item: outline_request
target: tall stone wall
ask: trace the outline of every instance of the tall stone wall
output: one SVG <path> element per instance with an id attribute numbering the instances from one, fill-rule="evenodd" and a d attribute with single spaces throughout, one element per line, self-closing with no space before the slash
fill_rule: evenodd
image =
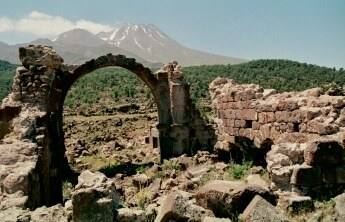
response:
<path id="1" fill-rule="evenodd" d="M 238 151 L 242 152 L 240 158 L 256 161 L 258 153 L 262 163 L 266 165 L 272 181 L 271 188 L 278 190 L 299 192 L 310 195 L 315 195 L 325 190 L 335 192 L 345 188 L 345 151 L 344 147 L 345 125 L 345 96 L 332 96 L 323 94 L 321 89 L 317 88 L 311 89 L 301 92 L 292 92 L 278 93 L 272 89 L 264 89 L 258 85 L 250 84 L 238 84 L 233 80 L 221 78 L 217 78 L 210 85 L 210 90 L 213 106 L 217 115 L 215 120 L 217 125 L 216 132 L 218 139 L 215 149 L 222 155 L 230 155 L 230 159 L 237 161 Z"/>

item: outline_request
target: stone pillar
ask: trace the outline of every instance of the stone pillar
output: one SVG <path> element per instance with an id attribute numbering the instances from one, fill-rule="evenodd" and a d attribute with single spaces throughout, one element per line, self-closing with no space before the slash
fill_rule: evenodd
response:
<path id="1" fill-rule="evenodd" d="M 173 62 L 169 70 L 169 83 L 170 103 L 172 120 L 171 131 L 170 133 L 172 138 L 174 148 L 173 152 L 173 156 L 180 155 L 185 153 L 190 154 L 190 129 L 189 124 L 191 120 L 189 91 L 189 87 L 188 83 L 184 80 L 183 75 L 177 62 Z"/>
<path id="2" fill-rule="evenodd" d="M 189 85 L 184 81 L 182 73 L 176 61 L 165 66 L 156 73 L 159 81 L 159 86 L 164 85 L 165 87 L 160 89 L 159 98 L 162 100 L 162 93 L 168 93 L 167 101 L 161 101 L 158 105 L 159 119 L 160 117 L 158 129 L 160 133 L 160 142 L 161 160 L 166 159 L 186 153 L 190 154 L 190 128 L 188 124 L 191 123 L 189 90 Z M 165 107 L 162 107 L 163 103 Z M 167 98 L 163 96 L 164 99 Z"/>

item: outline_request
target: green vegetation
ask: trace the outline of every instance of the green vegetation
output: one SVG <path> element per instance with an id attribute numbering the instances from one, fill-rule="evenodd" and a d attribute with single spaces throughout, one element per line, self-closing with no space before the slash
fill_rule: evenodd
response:
<path id="1" fill-rule="evenodd" d="M 7 95 L 12 85 L 13 76 L 15 72 L 16 66 L 5 61 L 0 60 L 0 101 Z"/>
<path id="2" fill-rule="evenodd" d="M 194 99 L 204 98 L 208 98 L 208 84 L 217 77 L 224 77 L 233 79 L 239 83 L 251 83 L 258 84 L 265 88 L 273 88 L 279 91 L 300 91 L 314 87 L 319 87 L 332 82 L 342 86 L 345 84 L 345 70 L 341 69 L 337 70 L 333 68 L 329 68 L 286 60 L 257 60 L 246 63 L 235 65 L 222 65 L 204 66 L 188 67 L 183 69 L 185 75 L 188 81 L 192 83 L 191 88 L 191 94 Z"/>
<path id="3" fill-rule="evenodd" d="M 244 162 L 241 164 L 231 164 L 229 170 L 228 170 L 230 178 L 231 179 L 238 180 L 242 179 L 247 175 L 249 171 L 252 166 L 252 162 Z"/>
<path id="4" fill-rule="evenodd" d="M 147 207 L 148 204 L 150 204 L 151 199 L 150 197 L 152 196 L 150 191 L 147 189 L 141 187 L 140 186 L 139 191 L 135 196 L 135 200 L 138 207 L 142 209 L 146 209 L 144 208 Z"/>
<path id="5" fill-rule="evenodd" d="M 147 87 L 141 82 L 139 78 L 132 73 L 122 68 L 109 67 L 97 70 L 90 74 L 78 80 L 77 84 L 72 87 L 66 99 L 65 104 L 69 107 L 74 108 L 84 104 L 89 104 L 98 102 L 102 100 L 110 99 L 116 102 L 133 101 L 140 98 L 148 99 L 152 97 L 151 93 Z"/>
<path id="6" fill-rule="evenodd" d="M 93 170 L 99 170 L 101 171 L 105 174 L 112 171 L 113 169 L 119 165 L 119 162 L 115 159 L 108 158 L 103 156 L 99 154 L 95 155 L 85 156 L 83 156 L 80 158 L 81 162 L 81 164 L 84 164 L 88 166 L 88 169 Z"/>
<path id="7" fill-rule="evenodd" d="M 191 83 L 191 97 L 198 103 L 208 103 L 207 99 L 209 99 L 208 90 L 209 83 L 217 77 L 222 77 L 231 78 L 240 83 L 252 83 L 259 84 L 265 88 L 273 88 L 279 91 L 299 91 L 314 87 L 321 87 L 326 85 L 337 86 L 337 87 L 345 85 L 345 69 L 341 69 L 329 68 L 286 60 L 256 60 L 251 62 L 235 65 L 220 65 L 187 67 L 183 68 L 184 75 L 187 81 Z M 101 103 L 105 100 L 109 100 L 117 102 L 128 102 L 145 101 L 152 98 L 150 91 L 137 77 L 125 69 L 111 67 L 97 70 L 91 74 L 80 79 L 72 88 L 67 97 L 65 105 L 72 108 L 84 106 L 93 103 Z M 0 100 L 8 93 L 16 66 L 0 60 Z"/>

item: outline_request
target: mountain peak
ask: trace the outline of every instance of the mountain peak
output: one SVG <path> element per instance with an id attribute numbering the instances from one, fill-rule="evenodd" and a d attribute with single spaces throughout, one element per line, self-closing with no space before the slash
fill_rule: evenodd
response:
<path id="1" fill-rule="evenodd" d="M 157 27 L 155 24 L 136 24 L 126 23 L 117 26 L 113 31 L 99 33 L 97 36 L 104 41 L 114 46 L 127 50 L 149 61 L 166 63 L 172 60 L 178 60 L 183 65 L 219 64 L 230 64 L 241 62 L 241 60 L 224 56 L 210 54 L 208 53 L 190 49 L 180 44 L 171 38 Z"/>
<path id="2" fill-rule="evenodd" d="M 61 34 L 55 39 L 53 41 L 57 43 L 71 45 L 69 44 L 76 45 L 77 45 L 98 46 L 108 44 L 102 40 L 95 35 L 88 31 L 84 29 L 77 28 L 65 32 Z"/>

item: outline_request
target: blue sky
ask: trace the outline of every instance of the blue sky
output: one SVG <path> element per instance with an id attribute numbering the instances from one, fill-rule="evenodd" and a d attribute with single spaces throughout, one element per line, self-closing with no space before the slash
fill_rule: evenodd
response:
<path id="1" fill-rule="evenodd" d="M 11 43 L 23 42 L 34 39 L 39 36 L 52 38 L 60 30 L 75 25 L 84 27 L 96 32 L 101 29 L 109 29 L 116 24 L 125 22 L 138 23 L 151 23 L 156 25 L 173 38 L 184 45 L 193 48 L 220 54 L 250 59 L 269 58 L 283 58 L 333 67 L 345 67 L 345 0 L 339 0 L 217 0 L 99 0 L 95 1 L 77 0 L 1 0 L 0 15 L 0 41 Z M 50 23 L 33 23 L 30 19 L 38 17 L 60 23 L 56 25 L 41 25 Z"/>

